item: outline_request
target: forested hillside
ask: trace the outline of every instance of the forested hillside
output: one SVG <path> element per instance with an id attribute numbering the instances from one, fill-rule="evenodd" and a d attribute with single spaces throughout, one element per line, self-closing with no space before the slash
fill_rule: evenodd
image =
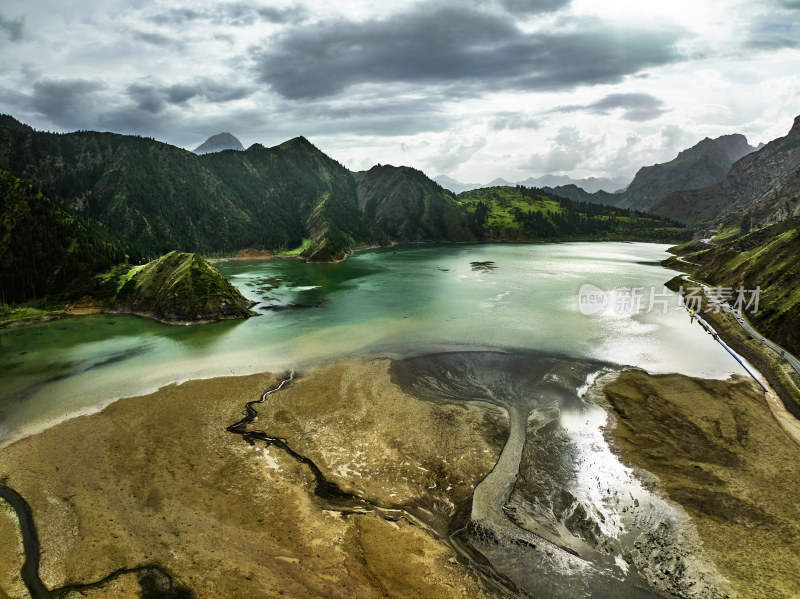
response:
<path id="1" fill-rule="evenodd" d="M 248 247 L 276 250 L 300 246 L 304 237 L 316 238 L 317 253 L 342 254 L 341 248 L 374 241 L 370 228 L 358 212 L 354 183 L 351 173 L 301 137 L 270 149 L 255 145 L 243 152 L 222 152 L 202 156 L 150 139 L 106 133 L 84 132 L 56 134 L 38 132 L 8 117 L 0 117 L 0 167 L 41 186 L 44 192 L 67 209 L 102 222 L 121 237 L 155 254 L 177 249 L 204 252 L 232 251 Z"/>
<path id="2" fill-rule="evenodd" d="M 402 239 L 408 241 L 463 241 L 475 238 L 465 229 L 462 211 L 453 194 L 418 170 L 408 167 L 396 167 L 388 165 L 378 165 L 365 172 L 355 173 L 359 206 L 369 221 L 374 223 L 389 239 Z"/>
<path id="3" fill-rule="evenodd" d="M 577 202 L 557 196 L 540 189 L 518 186 L 514 187 L 496 187 L 469 191 L 458 195 L 457 200 L 467 213 L 468 226 L 480 239 L 491 240 L 593 239 L 614 240 L 634 240 L 668 242 L 691 239 L 692 233 L 678 223 L 645 213 L 587 202 Z"/>
<path id="4" fill-rule="evenodd" d="M 0 170 L 0 298 L 4 304 L 49 296 L 70 289 L 77 291 L 95 274 L 123 262 L 140 262 L 145 255 L 134 247 L 121 241 L 103 225 L 88 219 L 68 213 L 34 186 L 17 178 L 5 171 Z"/>

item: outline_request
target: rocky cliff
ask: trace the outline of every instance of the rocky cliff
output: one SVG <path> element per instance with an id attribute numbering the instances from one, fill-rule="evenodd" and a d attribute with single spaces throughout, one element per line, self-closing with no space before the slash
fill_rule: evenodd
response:
<path id="1" fill-rule="evenodd" d="M 676 191 L 698 189 L 717 183 L 724 179 L 733 163 L 755 150 L 740 133 L 714 139 L 706 138 L 691 148 L 680 152 L 676 158 L 668 162 L 640 168 L 627 190 L 625 200 L 620 202 L 620 206 L 641 210 L 647 210 L 664 197 Z"/>

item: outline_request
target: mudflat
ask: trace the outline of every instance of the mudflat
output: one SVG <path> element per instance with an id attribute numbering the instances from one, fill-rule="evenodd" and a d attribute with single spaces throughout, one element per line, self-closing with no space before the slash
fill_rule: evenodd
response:
<path id="1" fill-rule="evenodd" d="M 41 579 L 49 589 L 63 589 L 66 596 L 271 597 L 487 597 L 488 591 L 446 542 L 447 532 L 468 509 L 474 487 L 494 467 L 507 435 L 507 420 L 501 409 L 486 405 L 425 401 L 408 395 L 390 381 L 387 360 L 355 360 L 299 375 L 292 383 L 257 406 L 259 417 L 249 426 L 285 440 L 290 448 L 313 461 L 326 478 L 360 501 L 344 507 L 318 497 L 310 469 L 276 447 L 250 443 L 225 429 L 243 416 L 245 403 L 256 399 L 282 377 L 270 374 L 193 381 L 165 387 L 151 395 L 120 400 L 98 413 L 70 420 L 0 450 L 0 478 L 25 498 L 32 508 L 41 547 Z M 18 572 L 24 556 L 15 515 L 0 501 L 0 595 L 27 597 Z"/>

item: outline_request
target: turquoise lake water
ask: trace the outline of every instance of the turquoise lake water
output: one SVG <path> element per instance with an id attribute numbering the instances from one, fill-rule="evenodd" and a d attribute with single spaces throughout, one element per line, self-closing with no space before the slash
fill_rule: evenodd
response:
<path id="1" fill-rule="evenodd" d="M 132 316 L 86 316 L 0 331 L 0 446 L 76 414 L 96 411 L 117 398 L 147 393 L 173 381 L 309 367 L 337 358 L 358 355 L 404 356 L 453 349 L 529 349 L 638 367 L 654 372 L 679 372 L 690 375 L 717 378 L 744 372 L 719 345 L 691 321 L 672 293 L 664 294 L 663 283 L 677 274 L 660 266 L 668 245 L 590 242 L 553 244 L 411 245 L 360 252 L 337 264 L 307 264 L 298 259 L 218 262 L 218 269 L 248 297 L 259 302 L 259 316 L 247 320 L 186 327 L 171 326 Z M 579 291 L 586 283 L 605 291 L 634 287 L 643 296 L 642 311 L 619 311 L 624 294 L 611 294 L 608 309 L 589 316 L 580 312 Z M 656 300 L 649 314 L 651 288 Z"/>

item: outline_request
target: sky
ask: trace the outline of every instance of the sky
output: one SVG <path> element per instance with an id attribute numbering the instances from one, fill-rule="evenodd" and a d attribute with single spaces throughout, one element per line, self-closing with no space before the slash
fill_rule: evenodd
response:
<path id="1" fill-rule="evenodd" d="M 270 147 L 300 134 L 352 170 L 365 170 L 377 163 L 414 166 L 432 177 L 443 173 L 463 182 L 484 183 L 500 176 L 512 182 L 548 173 L 584 177 L 632 177 L 639 167 L 665 161 L 704 138 L 742 132 L 753 145 L 785 135 L 800 112 L 800 0 L 439 0 L 415 1 L 315 0 L 205 2 L 201 0 L 4 0 L 0 6 L 0 111 L 44 131 L 102 130 L 150 137 L 191 150 L 212 135 L 227 130 L 248 146 L 256 142 Z"/>

